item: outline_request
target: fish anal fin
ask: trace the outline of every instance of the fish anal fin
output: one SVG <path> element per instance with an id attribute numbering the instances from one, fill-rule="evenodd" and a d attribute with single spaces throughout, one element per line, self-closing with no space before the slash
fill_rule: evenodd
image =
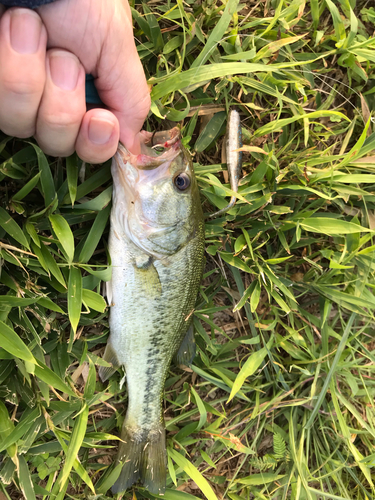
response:
<path id="1" fill-rule="evenodd" d="M 174 360 L 175 364 L 179 365 L 183 365 L 187 366 L 191 364 L 196 354 L 196 346 L 194 338 L 194 328 L 192 323 L 186 333 L 183 339 L 179 349 L 175 355 Z"/>
<path id="2" fill-rule="evenodd" d="M 164 494 L 166 486 L 166 455 L 165 430 L 161 425 L 155 429 L 139 436 L 128 428 L 125 421 L 122 429 L 121 436 L 122 442 L 120 442 L 117 461 L 124 464 L 119 477 L 112 487 L 112 493 L 117 494 L 122 493 L 139 480 L 151 494 Z"/>
<path id="3" fill-rule="evenodd" d="M 111 367 L 99 366 L 99 376 L 102 382 L 104 382 L 109 379 L 112 374 L 121 366 L 121 364 L 118 359 L 117 355 L 110 343 L 107 344 L 103 357 L 104 360 L 112 365 Z"/>

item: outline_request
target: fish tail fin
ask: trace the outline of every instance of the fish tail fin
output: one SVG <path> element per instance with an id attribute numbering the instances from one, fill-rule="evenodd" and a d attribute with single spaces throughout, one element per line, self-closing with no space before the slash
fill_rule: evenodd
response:
<path id="1" fill-rule="evenodd" d="M 165 430 L 161 425 L 157 428 L 147 433 L 145 438 L 143 432 L 140 439 L 134 432 L 133 434 L 124 423 L 121 435 L 122 442 L 120 442 L 117 461 L 124 463 L 119 477 L 116 482 L 112 487 L 112 493 L 117 494 L 123 492 L 139 480 L 150 493 L 157 494 L 164 494 L 166 486 L 166 453 Z"/>

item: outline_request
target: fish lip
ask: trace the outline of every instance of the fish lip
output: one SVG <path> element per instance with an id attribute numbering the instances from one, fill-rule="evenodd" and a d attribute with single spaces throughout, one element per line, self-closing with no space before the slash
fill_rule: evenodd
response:
<path id="1" fill-rule="evenodd" d="M 141 153 L 137 155 L 132 154 L 122 143 L 119 143 L 118 151 L 115 156 L 119 156 L 124 164 L 129 164 L 134 168 L 138 170 L 154 170 L 167 161 L 171 162 L 180 154 L 182 147 L 180 130 L 177 126 L 167 131 L 163 131 L 152 133 L 144 131 L 141 132 Z M 155 150 L 156 146 L 161 146 L 166 149 L 163 153 L 158 155 Z"/>

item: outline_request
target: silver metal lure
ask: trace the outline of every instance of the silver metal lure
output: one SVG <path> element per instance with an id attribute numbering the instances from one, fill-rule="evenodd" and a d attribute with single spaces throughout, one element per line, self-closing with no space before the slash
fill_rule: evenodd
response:
<path id="1" fill-rule="evenodd" d="M 242 168 L 242 151 L 238 151 L 242 146 L 242 136 L 240 116 L 238 112 L 233 108 L 229 113 L 227 122 L 226 143 L 226 150 L 227 166 L 231 188 L 233 192 L 238 193 L 238 188 L 239 180 Z M 228 205 L 224 208 L 214 213 L 209 215 L 210 218 L 215 217 L 224 213 L 231 209 L 235 204 L 237 199 L 236 196 L 232 196 Z"/>

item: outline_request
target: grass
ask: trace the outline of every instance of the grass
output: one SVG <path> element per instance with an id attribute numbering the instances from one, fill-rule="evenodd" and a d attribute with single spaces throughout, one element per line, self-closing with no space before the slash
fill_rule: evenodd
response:
<path id="1" fill-rule="evenodd" d="M 228 214 L 206 223 L 207 265 L 194 317 L 198 353 L 191 368 L 171 366 L 165 392 L 169 476 L 165 500 L 222 499 L 375 499 L 375 382 L 374 299 L 375 241 L 375 128 L 371 114 L 375 104 L 375 11 L 370 2 L 355 0 L 285 0 L 254 2 L 204 0 L 199 2 L 177 0 L 133 5 L 138 50 L 152 87 L 153 109 L 146 126 L 149 130 L 168 128 L 175 121 L 183 121 L 184 142 L 193 155 L 206 214 L 226 205 L 230 193 L 221 153 L 227 110 L 234 104 L 240 110 L 245 141 L 244 168 L 237 205 Z M 108 334 L 108 311 L 99 290 L 108 277 L 107 242 L 111 192 L 110 165 L 86 166 L 83 180 L 79 175 L 82 163 L 75 155 L 65 160 L 45 157 L 35 143 L 1 136 L 0 279 L 0 500 L 21 498 L 51 500 L 112 498 L 109 489 L 117 472 L 111 467 L 126 406 L 126 392 L 120 386 L 121 373 L 102 385 L 96 375 Z M 134 487 L 123 498 L 154 498 L 141 487 Z"/>

